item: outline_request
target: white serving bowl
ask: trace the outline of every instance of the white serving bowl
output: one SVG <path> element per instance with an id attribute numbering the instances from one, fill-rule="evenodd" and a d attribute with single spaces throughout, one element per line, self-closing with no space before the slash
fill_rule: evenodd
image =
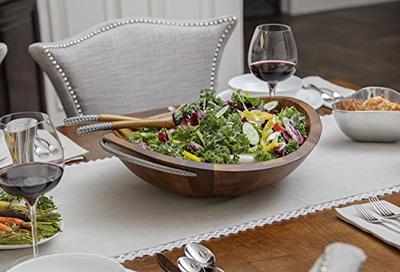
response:
<path id="1" fill-rule="evenodd" d="M 392 102 L 400 103 L 400 94 L 395 90 L 383 87 L 366 87 L 361 89 L 352 95 L 333 104 L 333 115 L 340 130 L 347 136 L 355 141 L 364 142 L 396 142 L 400 140 L 400 128 L 399 124 L 400 120 L 400 111 L 352 111 L 343 109 L 342 103 L 350 99 L 365 100 L 377 96 L 381 96 Z"/>
<path id="2" fill-rule="evenodd" d="M 108 258 L 102 256 L 84 253 L 64 253 L 62 254 L 56 254 L 44 256 L 28 260 L 15 266 L 8 270 L 8 272 L 70 272 L 74 271 L 91 272 L 125 272 L 124 266 Z"/>

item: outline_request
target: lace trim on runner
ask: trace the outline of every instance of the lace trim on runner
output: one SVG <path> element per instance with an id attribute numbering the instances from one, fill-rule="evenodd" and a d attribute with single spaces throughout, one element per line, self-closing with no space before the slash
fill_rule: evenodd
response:
<path id="1" fill-rule="evenodd" d="M 146 256 L 151 256 L 166 250 L 171 250 L 182 247 L 188 243 L 205 241 L 226 236 L 248 230 L 278 222 L 291 219 L 310 214 L 320 211 L 340 206 L 346 204 L 365 199 L 369 197 L 387 195 L 400 192 L 400 185 L 395 186 L 371 192 L 348 197 L 319 204 L 307 206 L 303 208 L 280 214 L 252 221 L 231 227 L 226 228 L 221 230 L 213 231 L 187 238 L 171 242 L 161 245 L 149 248 L 136 250 L 120 255 L 111 258 L 121 263 L 128 260 L 134 260 L 134 259 Z"/>

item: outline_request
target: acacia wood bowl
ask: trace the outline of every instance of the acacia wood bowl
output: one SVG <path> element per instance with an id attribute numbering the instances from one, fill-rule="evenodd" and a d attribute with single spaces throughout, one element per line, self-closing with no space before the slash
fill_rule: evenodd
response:
<path id="1" fill-rule="evenodd" d="M 308 104 L 295 98 L 275 96 L 277 97 L 261 97 L 265 101 L 278 100 L 278 108 L 294 106 L 305 115 L 307 124 L 306 128 L 307 138 L 297 151 L 282 157 L 268 161 L 243 164 L 221 164 L 201 163 L 185 160 L 162 154 L 133 145 L 116 133 L 107 133 L 100 141 L 100 145 L 103 149 L 116 156 L 134 173 L 145 181 L 155 186 L 183 195 L 199 197 L 211 197 L 236 196 L 255 191 L 280 180 L 287 176 L 300 165 L 315 147 L 320 138 L 322 129 L 320 118 L 317 112 Z"/>

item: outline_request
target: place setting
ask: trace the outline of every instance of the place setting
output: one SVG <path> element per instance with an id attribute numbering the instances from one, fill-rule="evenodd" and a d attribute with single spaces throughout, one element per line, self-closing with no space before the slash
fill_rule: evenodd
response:
<path id="1" fill-rule="evenodd" d="M 397 125 L 400 109 L 400 94 L 395 89 L 379 86 L 367 86 L 355 90 L 340 86 L 318 75 L 300 78 L 296 73 L 299 61 L 298 50 L 291 26 L 278 23 L 267 23 L 256 26 L 249 45 L 247 63 L 250 72 L 232 77 L 226 82 L 230 89 L 223 91 L 214 88 L 220 54 L 237 22 L 233 16 L 191 22 L 138 19 L 118 19 L 98 26 L 64 41 L 32 44 L 29 51 L 53 83 L 65 109 L 66 117 L 61 125 L 55 125 L 50 115 L 42 112 L 13 112 L 0 117 L 0 270 L 13 272 L 80 271 L 138 272 L 151 271 L 182 272 L 266 271 L 278 266 L 280 271 L 290 271 L 299 266 L 301 272 L 368 271 L 382 255 L 395 256 L 400 248 L 400 187 L 398 175 L 400 129 Z M 208 86 L 185 96 L 203 77 L 200 73 L 194 84 L 174 87 L 160 79 L 162 107 L 155 107 L 141 99 L 152 96 L 148 92 L 140 93 L 136 80 L 144 80 L 142 85 L 153 86 L 154 80 L 144 79 L 143 71 L 125 61 L 118 51 L 132 43 L 131 54 L 140 59 L 135 49 L 137 40 L 126 43 L 123 37 L 136 31 L 149 39 L 148 45 L 157 46 L 153 54 L 171 57 L 170 67 L 162 66 L 161 71 L 173 71 L 177 79 L 187 78 L 185 71 L 177 71 L 172 60 L 180 53 L 154 40 L 181 41 L 180 50 L 193 48 L 196 37 L 218 38 L 218 46 L 208 40 L 199 54 L 214 55 L 212 65 L 198 57 L 190 74 L 203 69 Z M 110 92 L 110 79 L 102 79 L 110 70 L 115 78 L 115 95 L 108 97 L 100 94 L 101 90 Z M 116 66 L 104 65 L 96 52 L 105 52 L 106 44 L 110 49 L 103 57 Z M 92 61 L 100 66 L 97 72 L 86 67 Z M 143 69 L 154 67 L 145 60 Z M 131 72 L 127 77 L 121 73 L 124 68 Z M 139 110 L 130 105 L 134 100 Z M 126 91 L 117 95 L 119 88 Z"/>

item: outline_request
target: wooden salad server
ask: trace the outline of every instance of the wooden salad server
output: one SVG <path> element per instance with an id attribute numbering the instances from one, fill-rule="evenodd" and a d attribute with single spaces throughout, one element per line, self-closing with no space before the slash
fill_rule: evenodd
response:
<path id="1" fill-rule="evenodd" d="M 84 134 L 93 133 L 98 131 L 111 130 L 127 129 L 150 128 L 172 128 L 176 126 L 175 121 L 174 123 L 172 112 L 165 117 L 155 118 L 136 118 L 133 120 L 118 121 L 104 122 L 97 123 L 84 126 L 80 127 L 76 130 L 77 134 Z"/>

